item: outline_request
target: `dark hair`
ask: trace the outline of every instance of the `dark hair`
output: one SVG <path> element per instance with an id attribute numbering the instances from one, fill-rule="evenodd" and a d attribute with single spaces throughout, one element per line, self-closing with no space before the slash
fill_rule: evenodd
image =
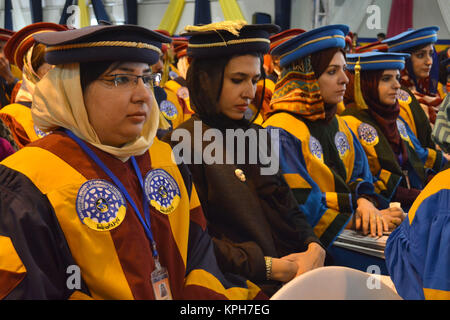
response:
<path id="1" fill-rule="evenodd" d="M 34 46 L 31 58 L 31 64 L 33 69 L 36 74 L 38 70 L 45 62 L 45 56 L 46 46 L 43 44 L 39 43 Z"/>
<path id="2" fill-rule="evenodd" d="M 411 54 L 424 48 L 430 45 L 433 45 L 434 43 L 435 42 L 431 42 L 429 43 L 423 44 L 413 47 L 409 48 L 404 50 L 404 53 L 407 53 Z M 408 59 L 410 59 L 409 57 Z"/>
<path id="3" fill-rule="evenodd" d="M 101 62 L 90 62 L 80 63 L 80 81 L 83 93 L 84 93 L 86 89 L 90 84 L 96 80 L 105 72 L 109 69 L 114 69 L 118 67 L 123 62 L 106 61 Z"/>
<path id="4" fill-rule="evenodd" d="M 344 49 L 335 47 L 334 48 L 330 48 L 323 50 L 322 50 L 311 55 L 311 65 L 317 79 L 326 71 L 330 63 L 334 56 L 337 52 L 341 52 L 343 55 L 345 60 L 346 54 Z"/>
<path id="5" fill-rule="evenodd" d="M 193 59 L 188 69 L 186 77 L 187 86 L 190 94 L 190 101 L 193 109 L 201 118 L 215 118 L 219 112 L 217 102 L 219 101 L 222 90 L 223 84 L 225 67 L 231 59 L 241 55 L 234 55 L 232 56 L 228 56 L 208 59 L 202 58 Z M 261 75 L 264 76 L 263 59 L 263 55 L 259 53 L 254 52 L 242 54 L 243 55 L 252 55 L 259 58 L 261 62 Z"/>
<path id="6" fill-rule="evenodd" d="M 443 63 L 447 58 L 448 60 L 448 53 L 446 52 L 450 51 L 450 47 L 445 48 L 445 49 L 438 53 L 439 73 L 439 82 L 445 86 L 447 82 L 447 73 L 448 75 L 447 69 L 447 65 Z"/>
<path id="7" fill-rule="evenodd" d="M 333 48 L 324 49 L 320 51 L 314 53 L 310 55 L 311 66 L 317 80 L 324 72 L 325 72 L 334 56 L 337 52 L 341 52 L 344 56 L 344 60 L 346 57 L 346 53 L 344 49 L 336 47 L 331 47 Z M 292 62 L 287 66 L 285 67 L 286 69 L 295 68 L 296 65 L 302 64 L 305 57 L 302 57 Z"/>

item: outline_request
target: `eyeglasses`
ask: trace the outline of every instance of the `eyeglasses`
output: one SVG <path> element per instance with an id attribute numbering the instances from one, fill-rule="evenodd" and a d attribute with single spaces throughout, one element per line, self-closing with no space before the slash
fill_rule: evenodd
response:
<path id="1" fill-rule="evenodd" d="M 117 74 L 109 75 L 104 78 L 99 79 L 108 82 L 113 83 L 115 87 L 119 88 L 128 89 L 132 89 L 136 87 L 140 77 L 141 78 L 145 87 L 148 88 L 158 86 L 161 80 L 161 73 L 154 73 L 156 74 L 137 76 L 139 75 L 127 74 Z"/>

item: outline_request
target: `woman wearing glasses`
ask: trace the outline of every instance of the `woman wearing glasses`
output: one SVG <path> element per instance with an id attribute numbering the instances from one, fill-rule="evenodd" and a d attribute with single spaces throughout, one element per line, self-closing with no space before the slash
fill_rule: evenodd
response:
<path id="1" fill-rule="evenodd" d="M 52 133 L 24 148 L 0 164 L 0 297 L 8 299 L 62 299 L 73 298 L 116 299 L 249 299 L 259 297 L 260 289 L 234 276 L 233 284 L 219 271 L 212 248 L 212 243 L 205 230 L 205 222 L 195 189 L 191 186 L 183 167 L 172 163 L 170 146 L 161 142 L 155 137 L 158 126 L 159 112 L 152 90 L 154 78 L 150 68 L 158 59 L 162 42 L 170 42 L 169 38 L 141 27 L 126 25 L 122 26 L 97 26 L 36 36 L 36 40 L 47 45 L 46 61 L 57 66 L 36 86 L 32 110 L 34 122 L 41 130 Z"/>

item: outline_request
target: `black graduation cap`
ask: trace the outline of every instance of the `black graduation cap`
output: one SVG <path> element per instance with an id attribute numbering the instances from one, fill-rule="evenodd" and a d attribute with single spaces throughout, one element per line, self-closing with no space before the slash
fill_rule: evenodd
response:
<path id="1" fill-rule="evenodd" d="M 257 24 L 249 25 L 242 21 L 225 21 L 201 26 L 188 26 L 184 29 L 188 32 L 181 35 L 189 37 L 189 41 L 187 51 L 188 56 L 196 58 L 209 58 L 239 54 L 244 54 L 248 52 L 257 52 L 265 54 L 269 51 L 270 47 L 269 35 L 279 32 L 280 27 L 273 24 Z"/>
<path id="2" fill-rule="evenodd" d="M 48 63 L 54 65 L 78 62 L 113 61 L 142 62 L 150 64 L 156 63 L 159 59 L 162 43 L 170 43 L 172 39 L 161 34 L 139 26 L 133 25 L 99 25 L 59 32 L 43 33 L 34 35 L 35 40 L 46 45 L 47 47 L 45 58 Z"/>

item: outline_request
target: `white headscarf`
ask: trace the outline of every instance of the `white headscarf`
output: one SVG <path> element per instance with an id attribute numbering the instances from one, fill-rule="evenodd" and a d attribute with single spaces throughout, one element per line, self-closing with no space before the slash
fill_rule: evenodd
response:
<path id="1" fill-rule="evenodd" d="M 32 102 L 32 98 L 34 93 L 34 89 L 36 85 L 40 80 L 40 78 L 34 69 L 33 69 L 31 61 L 32 61 L 32 56 L 35 46 L 33 45 L 27 52 L 24 59 L 23 63 L 22 78 L 22 83 L 20 88 L 16 96 L 15 101 Z"/>
<path id="2" fill-rule="evenodd" d="M 101 150 L 106 152 L 125 162 L 132 156 L 142 155 L 149 149 L 152 144 L 158 128 L 159 118 L 159 109 L 156 101 L 153 95 L 150 103 L 150 115 L 145 124 L 139 138 L 119 148 L 102 144 L 99 139 L 94 129 L 89 122 L 87 111 L 85 106 L 81 87 L 79 66 L 78 62 L 73 64 L 59 65 L 49 71 L 46 75 L 36 86 L 33 98 L 32 111 L 32 117 L 35 125 L 45 132 L 49 132 L 61 127 L 71 130 L 76 136 Z"/>

